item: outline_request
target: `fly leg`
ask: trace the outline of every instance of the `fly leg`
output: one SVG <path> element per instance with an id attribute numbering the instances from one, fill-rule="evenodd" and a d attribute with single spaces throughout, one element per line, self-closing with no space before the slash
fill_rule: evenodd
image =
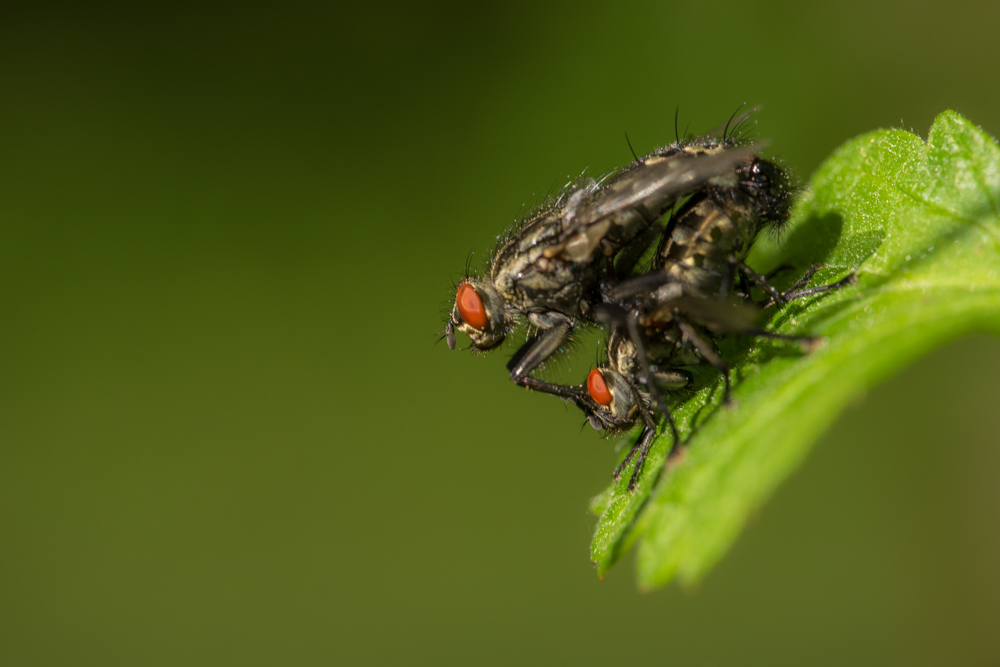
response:
<path id="1" fill-rule="evenodd" d="M 809 266 L 801 278 L 785 292 L 786 294 L 799 289 L 805 286 L 811 278 L 822 265 L 817 263 Z"/>
<path id="2" fill-rule="evenodd" d="M 632 449 L 626 459 L 615 471 L 615 479 L 617 479 L 622 467 L 633 454 L 638 445 L 638 453 L 635 468 L 628 484 L 628 491 L 634 492 L 644 463 L 647 457 L 656 432 L 655 424 L 640 399 L 637 403 L 646 423 L 646 427 L 640 439 Z M 667 371 L 653 373 L 654 382 L 673 388 L 682 388 L 688 385 L 691 379 L 690 375 L 682 371 Z M 674 437 L 667 455 L 668 461 L 678 449 L 679 440 L 676 429 L 674 427 Z M 638 392 L 633 385 L 633 393 L 638 397 Z M 670 423 L 673 428 L 672 419 Z"/>
<path id="3" fill-rule="evenodd" d="M 735 265 L 740 274 L 746 277 L 756 285 L 770 297 L 770 303 L 776 303 L 785 304 L 786 302 L 782 292 L 769 283 L 765 276 L 758 273 L 749 267 L 743 262 L 731 257 L 728 263 Z M 818 267 L 817 264 L 806 271 L 806 281 L 813 274 Z"/>
<path id="4" fill-rule="evenodd" d="M 648 455 L 649 450 L 655 437 L 656 429 L 652 428 L 646 427 L 641 438 L 633 447 L 626 458 L 631 457 L 633 453 L 638 449 L 635 467 L 628 483 L 628 487 L 629 492 L 634 492 L 644 463 Z M 676 446 L 676 442 L 672 447 Z M 620 472 L 620 469 L 615 472 Z"/>
<path id="5" fill-rule="evenodd" d="M 646 425 L 643 435 L 637 443 L 640 445 L 638 454 L 636 458 L 636 464 L 628 484 L 628 488 L 629 492 L 634 492 L 636 484 L 654 438 L 656 431 L 656 425 L 654 421 L 642 401 L 637 389 L 630 380 L 629 385 L 632 392 L 636 399 L 636 404 Z M 676 447 L 677 443 L 676 429 L 675 436 L 671 446 L 671 451 Z"/>
<path id="6" fill-rule="evenodd" d="M 700 356 L 718 370 L 722 374 L 725 385 L 723 398 L 724 404 L 732 405 L 731 392 L 731 385 L 729 375 L 729 368 L 712 346 L 683 316 L 675 312 L 674 320 L 678 325 L 686 340 L 690 342 Z"/>
<path id="7" fill-rule="evenodd" d="M 791 289 L 786 291 L 783 295 L 786 301 L 792 301 L 803 297 L 834 290 L 853 284 L 857 282 L 857 277 L 856 272 L 853 272 L 839 281 L 830 284 L 808 289 L 802 289 L 794 290 L 799 283 Z M 804 285 L 804 281 L 799 282 Z"/>
<path id="8" fill-rule="evenodd" d="M 525 386 L 525 378 L 551 356 L 568 340 L 572 327 L 572 320 L 564 315 L 554 313 L 550 318 L 551 323 L 548 327 L 541 329 L 540 333 L 532 340 L 527 342 L 512 358 L 508 365 L 511 381 L 518 385 Z"/>
<path id="9" fill-rule="evenodd" d="M 741 272 L 738 272 L 740 291 L 738 295 L 742 298 L 744 302 L 753 303 L 750 288 L 750 284 L 745 274 Z M 794 270 L 793 266 L 788 264 L 784 264 L 774 269 L 764 276 L 767 281 L 769 281 L 779 274 L 790 270 Z M 735 258 L 731 258 L 731 261 L 727 263 L 731 266 L 735 266 Z"/>
<path id="10" fill-rule="evenodd" d="M 647 426 L 645 426 L 640 437 L 632 446 L 626 456 L 616 468 L 613 473 L 613 478 L 617 481 L 620 477 L 622 471 L 639 451 L 642 447 L 645 441 L 651 439 L 655 433 L 655 429 L 651 429 Z"/>
<path id="11" fill-rule="evenodd" d="M 738 274 L 740 291 L 736 294 L 748 302 L 751 298 L 749 285 L 746 273 L 742 270 L 740 262 L 731 255 L 722 267 L 722 279 L 720 284 L 719 299 L 725 300 L 733 283 L 733 275 L 734 269 Z M 757 276 L 765 282 L 770 281 L 776 274 L 795 268 L 786 264 L 778 267 L 770 272 L 765 276 Z M 821 265 L 816 264 L 810 269 L 800 282 L 789 289 L 786 293 L 799 288 L 806 284 L 808 280 Z"/>
<path id="12" fill-rule="evenodd" d="M 529 376 L 525 376 L 519 384 L 527 388 L 560 397 L 578 404 L 583 397 L 584 389 L 580 386 L 570 386 L 551 383 Z"/>
<path id="13" fill-rule="evenodd" d="M 613 473 L 614 479 L 618 480 L 623 470 L 634 457 L 636 464 L 628 485 L 629 492 L 634 491 L 642 467 L 657 431 L 656 424 L 646 408 L 636 387 L 629 382 L 630 387 L 644 423 L 642 434 Z M 583 396 L 584 390 L 582 386 L 567 386 L 550 383 L 528 376 L 523 379 L 523 385 L 531 389 L 554 395 L 574 402 L 586 412 L 586 400 Z M 677 377 L 667 374 L 663 374 L 676 384 L 683 382 L 680 386 L 685 386 L 689 379 L 678 372 Z M 676 439 L 668 456 L 673 452 L 676 443 Z"/>
<path id="14" fill-rule="evenodd" d="M 646 387 L 657 408 L 666 419 L 670 428 L 673 438 L 671 449 L 679 443 L 679 434 L 667 404 L 654 380 L 654 372 L 648 359 L 639 329 L 637 311 L 633 311 L 627 315 L 627 329 L 637 352 L 644 377 Z M 635 485 L 630 481 L 630 487 Z M 641 459 L 645 458 L 644 452 Z"/>
<path id="15" fill-rule="evenodd" d="M 643 375 L 642 380 L 659 412 L 665 417 L 670 427 L 675 446 L 679 441 L 679 434 L 669 409 L 654 380 L 654 371 L 649 361 L 642 338 L 638 322 L 639 314 L 635 310 L 628 312 L 619 307 L 606 304 L 600 304 L 594 308 L 595 319 L 607 326 L 625 328 L 628 332 L 637 352 L 642 370 Z"/>
<path id="16" fill-rule="evenodd" d="M 540 380 L 531 376 L 526 376 L 522 381 L 521 385 L 527 388 L 559 397 L 566 401 L 571 401 L 587 415 L 588 422 L 594 429 L 600 431 L 606 427 L 592 411 L 592 407 L 588 404 L 588 396 L 584 385 L 571 386 L 555 384 Z"/>
<path id="17" fill-rule="evenodd" d="M 638 454 L 634 471 L 628 485 L 629 492 L 634 491 L 637 479 L 640 471 L 656 433 L 656 424 L 646 408 L 637 388 L 629 381 L 629 386 L 644 422 L 644 428 L 639 438 L 613 473 L 613 477 L 617 481 L 626 465 Z"/>
<path id="18" fill-rule="evenodd" d="M 857 273 L 853 272 L 842 280 L 830 284 L 808 289 L 801 289 L 807 284 L 809 280 L 822 265 L 816 264 L 809 267 L 801 279 L 786 291 L 780 291 L 768 282 L 768 278 L 758 273 L 740 261 L 736 260 L 735 264 L 740 273 L 748 278 L 771 298 L 761 304 L 765 307 L 775 304 L 784 305 L 794 300 L 804 297 L 822 293 L 840 288 L 855 283 Z"/>

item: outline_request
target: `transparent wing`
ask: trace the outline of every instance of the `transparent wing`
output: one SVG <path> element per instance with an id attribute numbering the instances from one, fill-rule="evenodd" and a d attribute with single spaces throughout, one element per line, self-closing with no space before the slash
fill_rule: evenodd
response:
<path id="1" fill-rule="evenodd" d="M 735 167 L 749 160 L 760 150 L 761 145 L 748 145 L 736 148 L 717 148 L 717 152 L 679 153 L 673 155 L 648 157 L 643 163 L 622 172 L 607 183 L 574 191 L 554 214 L 558 216 L 560 231 L 544 251 L 546 258 L 560 256 L 575 262 L 591 261 L 598 247 L 603 245 L 605 252 L 620 250 L 674 205 L 679 198 L 693 192 L 713 179 L 735 174 Z"/>
<path id="2" fill-rule="evenodd" d="M 673 312 L 678 311 L 693 322 L 719 334 L 738 333 L 752 329 L 760 313 L 759 309 L 751 305 L 735 300 L 724 300 L 700 295 L 686 289 L 679 295 L 671 298 L 655 300 L 646 311 L 648 318 L 654 321 L 669 321 Z"/>
<path id="3" fill-rule="evenodd" d="M 663 210 L 671 205 L 680 197 L 692 192 L 710 180 L 727 174 L 761 150 L 762 146 L 758 144 L 725 150 L 714 154 L 680 154 L 637 167 L 596 192 L 594 197 L 576 210 L 573 226 L 578 230 L 630 209 Z"/>

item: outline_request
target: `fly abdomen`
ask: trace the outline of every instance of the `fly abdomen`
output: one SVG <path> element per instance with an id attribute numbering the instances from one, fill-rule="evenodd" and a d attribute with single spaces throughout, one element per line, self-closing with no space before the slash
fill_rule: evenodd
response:
<path id="1" fill-rule="evenodd" d="M 734 275 L 727 264 L 745 259 L 759 232 L 767 226 L 780 226 L 787 218 L 790 199 L 790 192 L 784 171 L 772 162 L 756 158 L 737 169 L 736 186 L 712 186 L 694 195 L 673 215 L 661 240 L 654 258 L 654 268 L 665 271 L 672 279 L 706 294 L 715 294 L 725 290 L 721 282 Z"/>
<path id="2" fill-rule="evenodd" d="M 664 235 L 656 259 L 658 266 L 677 282 L 692 287 L 701 292 L 711 294 L 719 292 L 729 256 L 745 254 L 751 240 L 745 225 L 746 217 L 744 207 L 726 206 L 710 194 L 702 194 L 691 199 L 676 214 L 668 234 Z"/>

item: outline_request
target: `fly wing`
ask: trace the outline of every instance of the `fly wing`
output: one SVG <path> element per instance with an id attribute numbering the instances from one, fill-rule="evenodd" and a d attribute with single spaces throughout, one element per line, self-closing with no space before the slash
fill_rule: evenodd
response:
<path id="1" fill-rule="evenodd" d="M 680 153 L 634 169 L 601 190 L 589 207 L 577 213 L 577 224 L 583 226 L 589 225 L 629 209 L 643 208 L 660 214 L 680 197 L 690 193 L 711 180 L 732 173 L 736 166 L 754 156 L 762 148 L 760 144 L 725 150 L 713 154 L 705 153 L 692 155 Z"/>
<path id="2" fill-rule="evenodd" d="M 653 302 L 647 310 L 647 318 L 654 322 L 660 321 L 665 322 L 672 319 L 672 314 L 676 311 L 684 315 L 689 320 L 718 334 L 724 334 L 744 332 L 753 328 L 760 312 L 757 308 L 740 301 L 719 299 L 705 296 L 688 289 L 670 291 L 668 298 L 654 298 Z"/>
<path id="3" fill-rule="evenodd" d="M 735 167 L 753 157 L 762 146 L 749 146 L 699 154 L 678 153 L 670 156 L 648 158 L 645 163 L 628 171 L 606 186 L 575 192 L 562 211 L 562 232 L 559 239 L 546 250 L 547 256 L 563 255 L 574 261 L 587 261 L 598 246 L 604 245 L 606 251 L 615 252 L 627 244 L 658 218 L 682 196 L 689 194 L 713 179 L 735 174 Z"/>

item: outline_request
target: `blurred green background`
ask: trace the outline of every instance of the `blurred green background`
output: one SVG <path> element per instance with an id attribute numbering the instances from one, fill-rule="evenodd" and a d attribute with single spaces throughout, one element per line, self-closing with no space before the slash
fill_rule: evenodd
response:
<path id="1" fill-rule="evenodd" d="M 982 336 L 956 342 L 878 388 L 848 411 L 699 589 L 636 593 L 628 559 L 600 583 L 587 559 L 592 523 L 586 501 L 607 484 L 615 449 L 555 399 L 518 391 L 505 380 L 505 353 L 479 358 L 434 344 L 451 283 L 474 248 L 479 262 L 495 234 L 566 175 L 610 169 L 631 159 L 624 132 L 640 152 L 672 139 L 674 109 L 699 132 L 720 124 L 740 103 L 762 104 L 757 130 L 804 180 L 833 148 L 856 134 L 888 125 L 925 132 L 938 111 L 952 107 L 994 134 L 1000 132 L 996 3 L 771 3 L 363 4 L 341 7 L 190 4 L 5 8 L 0 28 L 0 665 L 610 664 L 1000 665 L 1000 411 L 1000 342 Z M 576 372 L 594 355 L 580 352 Z"/>

